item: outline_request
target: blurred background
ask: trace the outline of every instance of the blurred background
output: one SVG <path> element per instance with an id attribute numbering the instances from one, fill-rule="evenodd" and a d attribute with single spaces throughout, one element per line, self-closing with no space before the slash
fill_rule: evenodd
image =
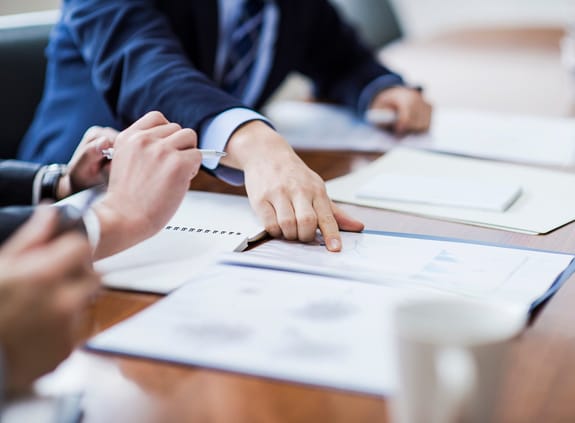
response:
<path id="1" fill-rule="evenodd" d="M 423 86 L 425 95 L 434 106 L 457 107 L 505 113 L 534 114 L 544 116 L 575 116 L 575 0 L 330 0 L 358 30 L 381 60 L 392 69 L 402 74 L 409 84 Z M 45 61 L 43 53 L 51 27 L 58 17 L 59 0 L 0 0 L 0 89 L 5 95 L 0 98 L 0 110 L 5 114 L 0 121 L 0 129 L 5 141 L 0 147 L 0 157 L 10 157 L 15 153 L 18 143 L 31 120 L 42 91 Z M 304 76 L 293 74 L 271 100 L 306 100 L 312 97 L 312 86 Z"/>
<path id="2" fill-rule="evenodd" d="M 516 26 L 563 26 L 570 21 L 575 21 L 575 0 L 483 0 L 479 1 L 467 0 L 331 0 L 358 26 L 360 30 L 373 46 L 380 46 L 401 34 L 407 37 L 424 37 L 452 30 L 471 27 Z M 58 8 L 60 0 L 0 0 L 0 15 L 12 14 Z"/>

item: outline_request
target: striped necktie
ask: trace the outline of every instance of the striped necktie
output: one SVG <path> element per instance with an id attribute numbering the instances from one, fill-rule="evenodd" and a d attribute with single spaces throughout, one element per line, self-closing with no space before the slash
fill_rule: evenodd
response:
<path id="1" fill-rule="evenodd" d="M 263 25 L 263 18 L 264 0 L 246 0 L 238 19 L 231 34 L 227 60 L 224 68 L 221 86 L 227 92 L 241 98 L 243 95 L 250 76 L 256 61 L 258 51 L 260 36 Z"/>

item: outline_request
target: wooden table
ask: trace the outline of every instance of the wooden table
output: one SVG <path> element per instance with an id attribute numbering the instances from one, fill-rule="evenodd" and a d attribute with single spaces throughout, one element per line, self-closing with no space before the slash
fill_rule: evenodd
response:
<path id="1" fill-rule="evenodd" d="M 47 386 L 58 384 L 84 387 L 86 394 L 85 422 L 388 422 L 386 399 L 229 373 L 122 357 L 98 355 L 79 350 L 54 374 L 42 383 Z M 490 69 L 491 78 L 485 77 L 488 90 L 467 90 L 478 74 L 461 68 L 450 84 L 445 84 L 440 72 L 436 78 L 420 69 L 429 93 L 439 104 L 485 107 L 503 111 L 561 115 L 574 115 L 573 105 L 565 100 L 563 90 L 569 81 L 562 78 L 538 78 L 539 72 L 560 75 L 557 44 L 561 33 L 556 30 L 533 30 L 457 34 L 423 42 L 408 42 L 388 53 L 395 64 L 418 62 L 420 52 L 431 70 L 443 60 L 461 60 L 463 55 L 475 56 L 475 70 Z M 575 422 L 575 278 L 571 278 L 550 301 L 538 310 L 524 334 L 513 344 L 511 364 L 506 374 L 498 411 L 498 422 Z M 344 209 L 362 220 L 373 229 L 448 236 L 570 252 L 575 252 L 575 224 L 570 224 L 545 236 L 531 236 L 411 216 L 380 210 L 344 205 Z M 159 300 L 158 296 L 106 290 L 88 313 L 84 328 L 85 337 L 97 333 Z M 338 152 L 308 152 L 301 155 L 306 162 L 326 179 L 342 175 L 375 159 L 379 155 Z M 524 69 L 536 76 L 528 84 L 532 89 L 514 93 L 514 97 L 497 95 L 490 83 L 504 77 L 508 70 L 497 66 L 505 58 L 511 62 L 516 54 L 531 64 Z M 205 174 L 193 181 L 192 188 L 223 192 L 243 193 L 243 189 L 230 187 Z M 462 95 L 461 90 L 475 91 L 476 98 Z M 522 74 L 516 77 L 527 83 L 528 78 Z M 482 52 L 478 57 L 472 51 Z"/>

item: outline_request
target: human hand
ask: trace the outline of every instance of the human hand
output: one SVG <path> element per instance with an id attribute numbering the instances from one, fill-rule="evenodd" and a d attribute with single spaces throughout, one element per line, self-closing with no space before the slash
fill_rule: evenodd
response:
<path id="1" fill-rule="evenodd" d="M 190 182 L 196 175 L 201 164 L 201 154 L 196 148 L 196 133 L 190 129 L 182 129 L 177 123 L 170 123 L 160 112 L 150 112 L 120 133 L 116 138 L 107 191 L 102 200 L 92 206 L 100 221 L 100 241 L 95 254 L 97 259 L 122 250 L 139 242 L 158 232 L 168 221 L 176 211 L 189 187 Z"/>
<path id="2" fill-rule="evenodd" d="M 428 130 L 430 125 L 432 107 L 423 97 L 421 93 L 417 90 L 405 87 L 393 87 L 381 91 L 375 97 L 369 107 L 369 109 L 391 109 L 397 113 L 397 120 L 389 126 L 399 135 L 409 132 L 422 132 Z"/>
<path id="3" fill-rule="evenodd" d="M 362 223 L 350 217 L 338 208 L 328 197 L 323 180 L 302 161 L 284 139 L 266 124 L 260 121 L 252 121 L 239 128 L 232 136 L 226 148 L 228 155 L 220 162 L 228 166 L 244 170 L 246 190 L 252 207 L 271 236 L 306 242 L 312 241 L 315 237 L 317 227 L 321 232 L 329 251 L 340 251 L 342 246 L 339 230 L 360 231 L 364 228 Z"/>
<path id="4" fill-rule="evenodd" d="M 56 192 L 57 199 L 62 199 L 72 194 L 91 187 L 102 184 L 107 182 L 109 167 L 109 161 L 102 155 L 102 151 L 113 146 L 116 137 L 118 133 L 115 129 L 107 127 L 93 126 L 87 130 L 68 164 L 68 170 L 66 174 L 60 178 Z"/>
<path id="5" fill-rule="evenodd" d="M 10 393 L 17 393 L 28 387 L 34 379 L 52 370 L 69 355 L 75 343 L 81 313 L 93 298 L 100 286 L 100 278 L 92 269 L 91 250 L 87 240 L 78 233 L 70 232 L 60 236 L 55 236 L 57 229 L 57 211 L 49 207 L 40 207 L 33 216 L 0 250 L 0 337 L 6 368 L 5 386 Z"/>

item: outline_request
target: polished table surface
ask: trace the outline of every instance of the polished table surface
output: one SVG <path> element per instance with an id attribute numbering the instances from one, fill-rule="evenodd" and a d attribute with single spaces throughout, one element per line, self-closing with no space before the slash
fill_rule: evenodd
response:
<path id="1" fill-rule="evenodd" d="M 78 349 L 66 363 L 38 385 L 55 389 L 83 388 L 85 392 L 85 422 L 387 422 L 388 399 L 212 370 L 109 355 L 95 354 Z M 435 104 L 486 107 L 491 105 L 494 110 L 560 116 L 574 115 L 573 104 L 565 98 L 570 81 L 560 76 L 558 42 L 562 31 L 550 29 L 467 32 L 425 41 L 409 41 L 393 47 L 388 56 L 396 65 L 428 63 L 430 75 L 420 69 L 412 73 L 425 76 L 426 91 Z M 497 413 L 497 422 L 575 422 L 575 278 L 571 278 L 552 299 L 538 309 L 524 333 L 514 342 Z M 357 206 L 343 205 L 344 209 L 361 220 L 371 229 L 449 236 L 575 253 L 575 224 L 570 224 L 544 236 L 532 236 L 447 222 Z M 157 301 L 160 296 L 106 290 L 87 313 L 83 329 L 84 337 L 97 333 Z M 532 72 L 531 91 L 518 93 L 511 100 L 507 95 L 499 96 L 491 88 L 476 94 L 475 104 L 461 89 L 481 77 L 480 73 L 489 67 L 492 80 L 503 85 L 507 69 L 497 73 L 502 56 L 512 64 L 514 53 Z M 307 152 L 301 154 L 304 160 L 325 179 L 345 174 L 380 157 L 376 154 L 340 152 Z M 443 57 L 452 60 L 466 60 L 466 56 L 474 57 L 474 68 L 453 78 L 453 86 L 447 84 L 440 72 L 433 78 Z M 243 188 L 232 188 L 204 173 L 193 181 L 191 188 L 244 194 Z M 426 60 L 418 63 L 422 50 Z M 541 75 L 556 76 L 550 79 L 540 79 Z M 556 97 L 555 103 L 546 97 Z"/>

